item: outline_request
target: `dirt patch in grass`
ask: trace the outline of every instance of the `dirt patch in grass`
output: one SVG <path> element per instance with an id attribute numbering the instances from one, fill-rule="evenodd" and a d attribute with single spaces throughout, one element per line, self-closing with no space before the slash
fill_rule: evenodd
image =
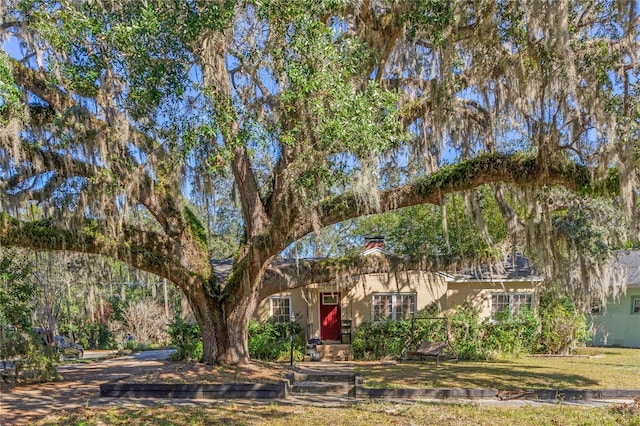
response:
<path id="1" fill-rule="evenodd" d="M 136 375 L 132 375 L 121 380 L 122 383 L 154 383 L 177 384 L 208 384 L 231 383 L 276 383 L 284 379 L 286 371 L 282 365 L 256 361 L 250 364 L 237 366 L 215 366 L 196 363 L 179 363 L 175 362 L 145 370 Z"/>

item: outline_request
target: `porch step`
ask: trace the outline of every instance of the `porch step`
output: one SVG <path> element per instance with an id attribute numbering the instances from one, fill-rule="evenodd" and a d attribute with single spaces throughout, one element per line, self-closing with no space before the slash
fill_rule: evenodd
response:
<path id="1" fill-rule="evenodd" d="M 320 357 L 320 361 L 348 361 L 353 360 L 353 353 L 352 348 L 350 344 L 325 344 L 321 345 L 317 345 L 316 349 Z"/>
<path id="2" fill-rule="evenodd" d="M 331 395 L 354 396 L 355 392 L 355 384 L 351 383 L 319 381 L 302 381 L 300 382 L 295 382 L 291 388 L 291 393 L 299 395 L 309 394 L 320 395 Z"/>
<path id="3" fill-rule="evenodd" d="M 292 394 L 302 395 L 306 394 L 348 397 L 355 397 L 356 376 L 352 364 L 317 363 L 313 362 L 298 367 L 293 371 L 287 375 L 291 386 L 290 390 Z"/>
<path id="4" fill-rule="evenodd" d="M 304 372 L 302 373 L 298 372 L 293 374 L 293 379 L 295 383 L 304 382 L 330 382 L 351 383 L 355 383 L 355 375 L 352 373 L 345 373 L 337 372 L 333 373 L 311 372 Z"/>

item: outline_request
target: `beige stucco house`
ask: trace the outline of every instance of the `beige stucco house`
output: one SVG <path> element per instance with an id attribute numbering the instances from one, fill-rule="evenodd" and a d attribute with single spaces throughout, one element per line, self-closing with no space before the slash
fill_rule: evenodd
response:
<path id="1" fill-rule="evenodd" d="M 254 318 L 260 320 L 271 318 L 281 321 L 289 321 L 293 313 L 296 321 L 304 327 L 308 337 L 319 337 L 322 341 L 350 343 L 350 332 L 363 322 L 381 319 L 407 319 L 413 316 L 432 316 L 450 314 L 466 300 L 479 308 L 483 317 L 489 317 L 497 312 L 505 309 L 515 312 L 522 307 L 536 307 L 542 277 L 538 276 L 523 256 L 518 255 L 514 258 L 510 257 L 498 267 L 485 266 L 457 271 L 440 272 L 410 271 L 368 274 L 353 276 L 349 281 L 318 284 L 280 293 L 263 300 L 256 310 Z M 370 241 L 362 256 L 385 256 L 389 255 L 380 242 Z"/>

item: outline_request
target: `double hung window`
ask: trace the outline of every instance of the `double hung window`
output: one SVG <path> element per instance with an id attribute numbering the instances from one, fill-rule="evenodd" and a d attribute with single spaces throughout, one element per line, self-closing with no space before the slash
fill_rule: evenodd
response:
<path id="1" fill-rule="evenodd" d="M 410 318 L 416 311 L 416 293 L 395 293 L 383 294 L 372 294 L 372 321 L 386 320 L 397 320 Z"/>
<path id="2" fill-rule="evenodd" d="M 291 309 L 291 297 L 270 297 L 270 315 L 273 320 L 277 322 L 289 322 L 292 310 Z"/>
<path id="3" fill-rule="evenodd" d="M 510 317 L 517 317 L 520 311 L 524 309 L 531 309 L 533 306 L 533 294 L 525 293 L 495 293 L 491 295 L 491 318 L 496 319 L 502 315 L 506 315 Z"/>

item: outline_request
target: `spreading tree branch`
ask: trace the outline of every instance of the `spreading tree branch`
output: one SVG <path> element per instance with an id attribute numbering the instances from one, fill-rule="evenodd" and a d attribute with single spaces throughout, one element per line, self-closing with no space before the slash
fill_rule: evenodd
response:
<path id="1" fill-rule="evenodd" d="M 115 240 L 100 233 L 95 222 L 88 222 L 83 228 L 72 231 L 57 226 L 48 220 L 28 222 L 20 221 L 5 214 L 0 214 L 0 245 L 21 247 L 41 251 L 69 251 L 108 256 L 122 261 L 142 270 L 158 275 L 176 283 L 190 283 L 199 278 L 196 272 L 180 264 L 183 249 L 181 245 L 164 235 L 128 227 L 124 229 L 121 240 Z"/>
<path id="2" fill-rule="evenodd" d="M 617 176 L 613 171 L 605 182 L 595 182 L 589 169 L 585 166 L 566 160 L 552 160 L 547 164 L 541 164 L 539 159 L 533 156 L 526 156 L 515 154 L 494 153 L 482 155 L 472 159 L 444 167 L 432 174 L 421 178 L 411 183 L 388 190 L 380 191 L 380 210 L 376 212 L 370 211 L 364 203 L 360 202 L 355 194 L 349 192 L 324 201 L 319 205 L 318 223 L 324 227 L 349 219 L 373 213 L 379 213 L 421 204 L 439 204 L 443 196 L 450 193 L 473 189 L 487 183 L 502 182 L 524 187 L 535 185 L 560 185 L 574 191 L 583 192 L 596 192 L 603 189 L 611 193 L 617 192 Z M 296 230 L 296 239 L 312 231 L 312 223 L 306 223 Z"/>

